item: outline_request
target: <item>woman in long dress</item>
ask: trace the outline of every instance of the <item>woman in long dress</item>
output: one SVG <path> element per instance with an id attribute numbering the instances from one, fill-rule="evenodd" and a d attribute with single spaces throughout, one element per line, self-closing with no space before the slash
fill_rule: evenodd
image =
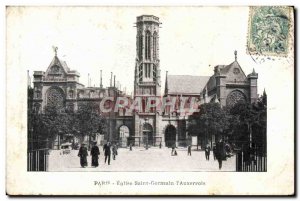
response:
<path id="1" fill-rule="evenodd" d="M 94 167 L 98 167 L 99 165 L 98 161 L 100 153 L 100 151 L 96 143 L 95 143 L 91 149 L 92 162 L 92 166 Z"/>
<path id="2" fill-rule="evenodd" d="M 87 158 L 88 154 L 87 148 L 84 143 L 82 144 L 81 145 L 81 146 L 79 150 L 78 155 L 80 158 L 80 163 L 81 167 L 85 168 L 88 164 L 87 162 Z"/>

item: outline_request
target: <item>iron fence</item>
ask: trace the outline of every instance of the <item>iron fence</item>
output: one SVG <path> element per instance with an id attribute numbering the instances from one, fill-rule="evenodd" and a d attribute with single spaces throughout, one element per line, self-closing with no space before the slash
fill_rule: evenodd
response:
<path id="1" fill-rule="evenodd" d="M 236 151 L 236 171 L 239 172 L 266 172 L 267 170 L 267 157 L 266 150 L 264 144 L 254 144 L 251 146 L 247 145 L 243 145 L 241 148 Z"/>
<path id="2" fill-rule="evenodd" d="M 47 171 L 48 169 L 48 163 L 49 149 L 37 149 L 35 150 L 29 150 L 27 154 L 27 170 L 30 171 Z"/>

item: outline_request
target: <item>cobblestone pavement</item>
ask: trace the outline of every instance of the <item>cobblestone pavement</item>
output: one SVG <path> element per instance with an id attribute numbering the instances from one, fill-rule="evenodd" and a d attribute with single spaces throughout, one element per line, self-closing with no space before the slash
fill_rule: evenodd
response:
<path id="1" fill-rule="evenodd" d="M 97 168 L 91 167 L 91 157 L 88 155 L 88 167 L 81 169 L 79 157 L 77 155 L 79 150 L 72 150 L 70 154 L 64 154 L 64 156 L 60 150 L 51 150 L 49 157 L 49 163 L 48 170 L 51 171 L 235 171 L 235 155 L 223 162 L 222 170 L 219 170 L 217 160 L 214 160 L 212 152 L 211 152 L 209 161 L 206 160 L 204 151 L 192 150 L 192 156 L 187 156 L 187 148 L 180 148 L 176 149 L 178 154 L 177 156 L 171 156 L 171 149 L 165 147 L 161 149 L 154 147 L 145 150 L 145 148 L 138 147 L 138 148 L 133 147 L 132 152 L 127 148 L 119 148 L 116 160 L 111 159 L 111 164 L 109 165 L 104 163 L 104 154 L 101 147 L 99 147 L 101 153 L 99 159 L 99 165 Z"/>

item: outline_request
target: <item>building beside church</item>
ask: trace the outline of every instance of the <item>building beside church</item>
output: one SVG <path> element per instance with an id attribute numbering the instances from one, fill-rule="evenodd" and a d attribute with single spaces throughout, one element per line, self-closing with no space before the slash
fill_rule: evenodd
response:
<path id="1" fill-rule="evenodd" d="M 137 30 L 136 39 L 136 55 L 134 75 L 134 90 L 133 97 L 127 95 L 115 86 L 115 79 L 111 76 L 109 87 L 103 87 L 102 82 L 102 76 L 100 76 L 101 81 L 99 87 L 85 86 L 79 82 L 80 74 L 76 71 L 70 70 L 66 63 L 58 58 L 56 53 L 46 71 L 35 71 L 33 77 L 33 89 L 34 93 L 32 103 L 33 109 L 38 112 L 42 112 L 46 105 L 57 105 L 76 112 L 81 103 L 92 102 L 99 105 L 104 98 L 113 96 L 115 101 L 117 97 L 128 97 L 130 104 L 135 104 L 135 100 L 139 99 L 142 103 L 140 109 L 131 111 L 127 109 L 121 109 L 116 112 L 112 111 L 105 117 L 109 119 L 109 125 L 106 134 L 99 140 L 114 141 L 118 141 L 121 145 L 126 146 L 131 142 L 136 146 L 156 146 L 160 145 L 169 147 L 175 144 L 178 146 L 186 146 L 191 137 L 188 131 L 189 124 L 188 119 L 192 115 L 191 108 L 198 109 L 203 103 L 218 102 L 222 106 L 231 106 L 240 101 L 252 103 L 256 101 L 258 97 L 257 92 L 257 84 L 258 74 L 254 71 L 246 76 L 237 60 L 237 52 L 235 52 L 235 60 L 229 65 L 216 65 L 212 76 L 178 75 L 171 75 L 167 72 L 165 80 L 165 87 L 163 95 L 161 95 L 161 77 L 159 53 L 159 27 L 161 23 L 158 17 L 151 15 L 143 15 L 137 17 L 136 26 Z M 151 101 L 176 98 L 176 100 L 173 111 L 168 105 L 162 109 L 157 106 L 147 109 L 147 102 Z M 59 148 L 61 141 L 65 140 L 63 136 L 58 135 L 56 142 L 54 144 L 53 148 Z"/>
<path id="2" fill-rule="evenodd" d="M 90 86 L 90 79 L 87 88 L 82 84 L 79 81 L 80 74 L 76 71 L 70 69 L 65 61 L 58 58 L 56 50 L 55 55 L 45 72 L 43 71 L 35 71 L 33 75 L 33 92 L 32 107 L 35 112 L 39 113 L 44 111 L 46 106 L 54 106 L 60 108 L 64 108 L 68 111 L 76 111 L 82 105 L 88 103 L 99 105 L 104 98 L 111 97 L 113 98 L 112 102 L 107 104 L 114 105 L 117 97 L 127 97 L 130 101 L 131 97 L 127 95 L 116 86 L 115 76 L 111 75 L 109 87 L 103 87 L 102 82 L 102 71 L 100 71 L 100 86 L 96 87 Z M 131 128 L 132 122 L 132 114 L 127 112 L 121 108 L 115 113 L 113 109 L 108 113 L 102 114 L 109 120 L 107 130 L 105 134 L 98 133 L 90 140 L 87 135 L 82 139 L 76 139 L 72 133 L 58 133 L 55 141 L 50 143 L 50 146 L 55 149 L 59 148 L 63 141 L 68 141 L 77 142 L 97 140 L 99 144 L 101 140 L 112 140 L 118 138 L 121 143 L 129 137 L 129 131 L 127 127 Z M 121 132 L 116 131 L 116 127 L 120 128 Z M 120 127 L 127 124 L 126 128 Z"/>

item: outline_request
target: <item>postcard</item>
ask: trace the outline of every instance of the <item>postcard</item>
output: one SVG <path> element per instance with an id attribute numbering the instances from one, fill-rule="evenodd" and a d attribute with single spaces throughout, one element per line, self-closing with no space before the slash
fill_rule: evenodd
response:
<path id="1" fill-rule="evenodd" d="M 6 169 L 6 191 L 8 195 L 222 195 L 295 195 L 295 177 L 294 90 L 295 79 L 294 52 L 294 6 L 265 6 L 221 7 L 184 6 L 180 7 L 164 6 L 149 7 L 143 6 L 6 6 L 6 84 L 7 88 Z"/>

